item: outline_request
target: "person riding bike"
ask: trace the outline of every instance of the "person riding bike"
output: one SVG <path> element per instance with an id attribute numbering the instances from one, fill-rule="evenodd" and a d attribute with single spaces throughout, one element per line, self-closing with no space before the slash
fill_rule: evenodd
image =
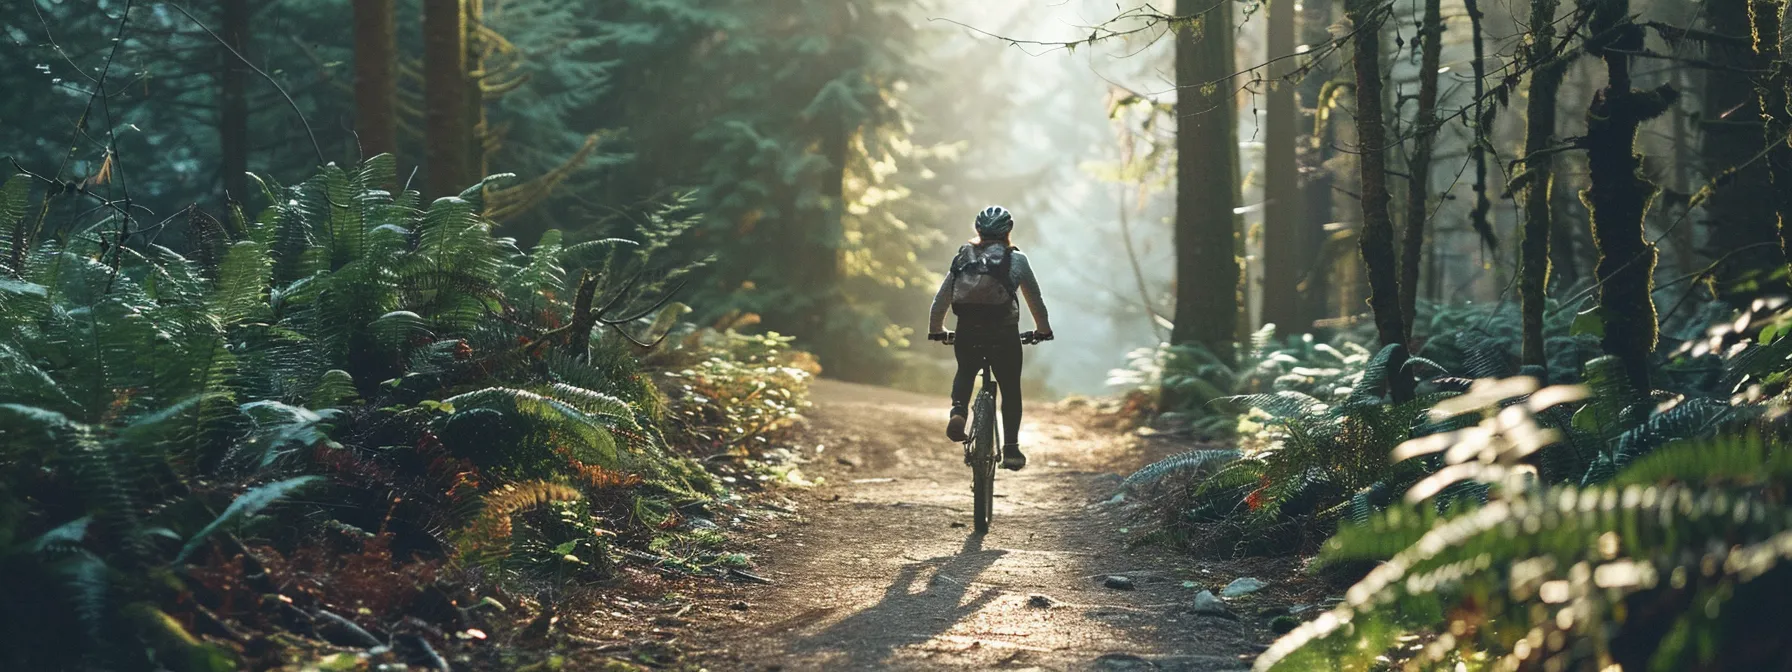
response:
<path id="1" fill-rule="evenodd" d="M 1028 461 L 1018 446 L 1018 434 L 1022 417 L 1020 317 L 1019 298 L 1024 296 L 1035 325 L 1035 341 L 1052 340 L 1053 334 L 1036 279 L 1026 256 L 1009 242 L 1014 220 L 1009 210 L 993 205 L 980 212 L 973 223 L 977 236 L 959 249 L 930 307 L 929 338 L 954 346 L 957 369 L 951 392 L 952 405 L 946 435 L 955 442 L 966 442 L 967 411 L 977 373 L 989 365 L 998 383 L 1004 436 L 1002 468 L 1019 471 Z M 948 306 L 957 317 L 957 333 L 943 329 Z"/>

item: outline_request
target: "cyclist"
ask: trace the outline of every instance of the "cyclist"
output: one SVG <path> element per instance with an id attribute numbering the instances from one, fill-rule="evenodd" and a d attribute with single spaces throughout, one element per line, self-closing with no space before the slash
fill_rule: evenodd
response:
<path id="1" fill-rule="evenodd" d="M 974 380 L 985 365 L 991 367 L 999 387 L 1004 435 L 1002 467 L 1013 471 L 1023 468 L 1027 461 L 1017 442 L 1022 415 L 1020 318 L 1019 297 L 1024 297 L 1033 317 L 1036 341 L 1052 340 L 1052 332 L 1037 281 L 1026 256 L 1009 242 L 1014 220 L 1010 212 L 998 205 L 981 210 L 974 222 L 976 237 L 959 249 L 931 307 L 928 338 L 954 346 L 957 369 L 951 392 L 952 403 L 946 436 L 957 443 L 967 441 L 965 429 Z M 957 317 L 956 334 L 943 329 L 948 306 Z"/>

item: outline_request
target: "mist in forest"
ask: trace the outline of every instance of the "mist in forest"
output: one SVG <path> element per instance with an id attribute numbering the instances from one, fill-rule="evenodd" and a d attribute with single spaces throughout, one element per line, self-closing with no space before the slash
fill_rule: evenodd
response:
<path id="1" fill-rule="evenodd" d="M 1017 216 L 1016 245 L 1029 255 L 1040 281 L 1058 339 L 1030 354 L 1029 376 L 1042 376 L 1054 393 L 1104 393 L 1108 371 L 1124 364 L 1128 351 L 1156 345 L 1166 334 L 1173 265 L 1169 217 L 1173 204 L 1162 174 L 1140 183 L 1118 179 L 1125 152 L 1118 139 L 1126 122 L 1114 114 L 1114 102 L 1128 90 L 1173 102 L 1174 84 L 1167 72 L 1169 49 L 1161 29 L 1150 30 L 1131 40 L 1078 49 L 1026 42 L 1064 42 L 1088 36 L 1089 26 L 1109 20 L 1115 6 L 1097 2 L 1047 2 L 1036 0 L 1006 0 L 997 2 L 944 4 L 926 12 L 930 27 L 951 29 L 949 48 L 925 54 L 923 67 L 945 71 L 970 71 L 976 86 L 956 93 L 973 100 L 991 100 L 992 132 L 965 134 L 966 160 L 992 176 L 1010 177 L 988 193 L 965 195 L 1008 206 Z M 1121 228 L 1122 207 L 1144 285 L 1142 294 Z M 970 210 L 943 227 L 962 238 L 969 235 Z M 950 129 L 955 119 L 926 119 Z M 1173 129 L 1159 129 L 1160 143 Z M 924 74 L 920 86 L 931 85 Z"/>

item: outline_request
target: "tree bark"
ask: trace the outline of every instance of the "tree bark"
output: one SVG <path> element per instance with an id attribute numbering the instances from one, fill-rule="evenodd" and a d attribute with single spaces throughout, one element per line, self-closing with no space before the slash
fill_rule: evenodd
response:
<path id="1" fill-rule="evenodd" d="M 1299 227 L 1300 250 L 1306 265 L 1299 270 L 1303 278 L 1299 286 L 1301 324 L 1310 324 L 1321 318 L 1335 316 L 1329 305 L 1332 293 L 1332 255 L 1325 253 L 1329 235 L 1326 226 L 1339 220 L 1334 206 L 1336 177 L 1329 162 L 1333 155 L 1336 125 L 1327 121 L 1335 115 L 1333 89 L 1339 85 L 1338 80 L 1309 75 L 1301 85 L 1302 107 L 1312 110 L 1302 171 L 1306 177 L 1303 184 L 1304 218 Z M 1335 1 L 1319 0 L 1302 4 L 1301 33 L 1306 44 L 1320 44 L 1332 39 L 1327 29 L 1334 24 Z"/>
<path id="2" fill-rule="evenodd" d="M 1472 64 L 1475 113 L 1474 123 L 1475 135 L 1470 154 L 1475 170 L 1475 181 L 1473 185 L 1476 200 L 1470 214 L 1471 227 L 1479 234 L 1484 245 L 1492 251 L 1498 251 L 1498 240 L 1488 219 L 1491 208 L 1491 202 L 1487 195 L 1485 155 L 1488 129 L 1492 126 L 1493 116 L 1501 106 L 1497 105 L 1491 108 L 1483 108 L 1485 75 L 1484 38 L 1482 27 L 1483 13 L 1478 9 L 1478 0 L 1463 0 L 1471 22 L 1473 58 Z"/>
<path id="3" fill-rule="evenodd" d="M 1737 248 L 1776 240 L 1776 216 L 1771 199 L 1760 197 L 1772 188 L 1767 165 L 1749 160 L 1760 150 L 1763 133 L 1758 96 L 1748 75 L 1739 71 L 1755 67 L 1753 50 L 1712 44 L 1707 59 L 1738 71 L 1711 69 L 1704 72 L 1700 119 L 1700 151 L 1707 179 L 1721 177 L 1723 181 L 1705 207 L 1710 232 L 1707 254 L 1717 258 Z M 1704 3 L 1705 18 L 1714 33 L 1736 36 L 1751 35 L 1750 0 L 1709 0 Z M 1778 255 L 1762 249 L 1737 254 L 1717 272 L 1720 285 L 1728 285 L 1765 266 Z"/>
<path id="4" fill-rule="evenodd" d="M 423 0 L 425 130 L 428 198 L 435 198 L 457 194 L 478 179 L 473 174 L 473 144 L 475 140 L 468 116 L 469 77 L 467 67 L 466 17 L 462 0 Z"/>
<path id="5" fill-rule="evenodd" d="M 357 0 L 353 4 L 354 15 L 356 128 L 363 158 L 384 154 L 397 154 L 395 0 Z"/>
<path id="6" fill-rule="evenodd" d="M 1198 18 L 1198 27 L 1180 29 L 1176 35 L 1177 125 L 1177 204 L 1175 225 L 1176 279 L 1176 314 L 1171 339 L 1173 343 L 1201 343 L 1222 357 L 1230 356 L 1240 309 L 1238 293 L 1240 270 L 1236 255 L 1235 215 L 1237 147 L 1232 90 L 1226 76 L 1231 75 L 1233 42 L 1230 3 L 1207 0 L 1177 0 L 1177 13 Z"/>
<path id="7" fill-rule="evenodd" d="M 1639 124 L 1664 112 L 1678 94 L 1668 83 L 1648 92 L 1631 89 L 1629 54 L 1643 49 L 1644 30 L 1630 21 L 1628 0 L 1597 0 L 1589 26 L 1588 52 L 1604 60 L 1609 84 L 1595 94 L 1587 113 L 1587 146 L 1590 184 L 1582 196 L 1591 212 L 1594 240 L 1599 256 L 1595 271 L 1600 287 L 1600 305 L 1603 321 L 1603 348 L 1621 361 L 1634 389 L 1646 394 L 1650 388 L 1649 356 L 1658 341 L 1657 313 L 1651 295 L 1659 252 L 1645 239 L 1643 219 L 1656 187 L 1640 175 L 1641 160 L 1634 150 Z"/>
<path id="8" fill-rule="evenodd" d="M 1751 0 L 1749 16 L 1757 70 L 1763 73 L 1757 77 L 1756 88 L 1767 149 L 1767 162 L 1772 204 L 1775 212 L 1775 232 L 1780 248 L 1778 265 L 1792 269 L 1787 227 L 1792 224 L 1792 111 L 1788 111 L 1788 86 L 1792 84 L 1792 72 L 1782 57 L 1780 45 L 1784 0 Z"/>
<path id="9" fill-rule="evenodd" d="M 479 39 L 483 22 L 483 0 L 462 0 L 466 36 L 464 40 L 466 55 L 465 71 L 468 75 L 465 97 L 467 131 L 469 135 L 467 161 L 470 181 L 479 180 L 490 174 L 487 148 L 498 140 L 490 132 L 485 114 L 483 82 L 473 74 L 485 71 L 484 48 Z"/>
<path id="10" fill-rule="evenodd" d="M 1295 36 L 1295 0 L 1270 0 L 1268 10 L 1267 42 L 1268 58 L 1283 58 L 1269 66 L 1270 89 L 1266 102 L 1264 189 L 1264 260 L 1262 310 L 1263 322 L 1276 324 L 1283 333 L 1303 333 L 1311 328 L 1310 320 L 1303 320 L 1300 294 L 1297 283 L 1312 261 L 1304 253 L 1299 227 L 1302 208 L 1299 171 L 1296 155 L 1296 144 L 1300 136 L 1297 118 L 1296 82 L 1286 80 L 1292 72 Z"/>
<path id="11" fill-rule="evenodd" d="M 1552 203 L 1554 153 L 1544 154 L 1553 144 L 1557 123 L 1557 96 L 1567 64 L 1565 60 L 1554 58 L 1556 0 L 1532 0 L 1531 23 L 1533 31 L 1526 58 L 1532 72 L 1527 104 L 1527 122 L 1520 192 L 1525 217 L 1520 242 L 1520 292 L 1523 332 L 1521 362 L 1526 365 L 1547 367 L 1543 321 L 1551 263 Z"/>
<path id="12" fill-rule="evenodd" d="M 1406 336 L 1399 299 L 1399 274 L 1390 209 L 1391 198 L 1386 183 L 1386 135 L 1380 62 L 1380 30 L 1385 19 L 1376 0 L 1348 0 L 1346 14 L 1352 25 L 1357 27 L 1353 40 L 1356 89 L 1360 187 L 1363 216 L 1359 249 L 1369 280 L 1369 302 L 1382 346 L 1405 344 Z M 1406 356 L 1403 350 L 1389 364 L 1388 380 L 1391 399 L 1399 403 L 1411 399 L 1414 392 L 1414 381 L 1405 367 Z"/>
<path id="13" fill-rule="evenodd" d="M 249 115 L 246 92 L 247 69 L 241 60 L 226 49 L 220 49 L 222 64 L 220 75 L 219 122 L 222 179 L 227 201 L 242 201 L 248 194 Z M 250 16 L 247 0 L 223 0 L 220 36 L 239 54 L 247 56 Z"/>
<path id="14" fill-rule="evenodd" d="M 1409 166 L 1411 175 L 1407 191 L 1406 224 L 1402 241 L 1402 256 L 1399 299 L 1404 331 L 1403 339 L 1411 348 L 1413 326 L 1416 321 L 1416 303 L 1419 290 L 1426 226 L 1429 215 L 1430 170 L 1437 125 L 1438 74 L 1443 29 L 1440 0 L 1425 0 L 1423 17 L 1418 37 L 1421 53 L 1420 82 L 1414 126 L 1415 142 Z"/>

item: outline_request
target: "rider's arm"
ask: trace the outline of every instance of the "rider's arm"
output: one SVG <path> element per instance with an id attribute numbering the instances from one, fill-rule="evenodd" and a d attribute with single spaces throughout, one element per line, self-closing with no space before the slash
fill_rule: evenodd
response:
<path id="1" fill-rule="evenodd" d="M 1017 286 L 1031 313 L 1036 331 L 1046 334 L 1052 333 L 1047 309 L 1041 296 L 1039 285 L 1026 256 L 1022 253 L 1016 252 L 1013 260 Z"/>
<path id="2" fill-rule="evenodd" d="M 948 271 L 931 305 L 930 312 L 928 334 L 938 334 L 945 331 L 944 325 L 946 314 L 950 306 L 954 285 L 953 273 Z"/>

